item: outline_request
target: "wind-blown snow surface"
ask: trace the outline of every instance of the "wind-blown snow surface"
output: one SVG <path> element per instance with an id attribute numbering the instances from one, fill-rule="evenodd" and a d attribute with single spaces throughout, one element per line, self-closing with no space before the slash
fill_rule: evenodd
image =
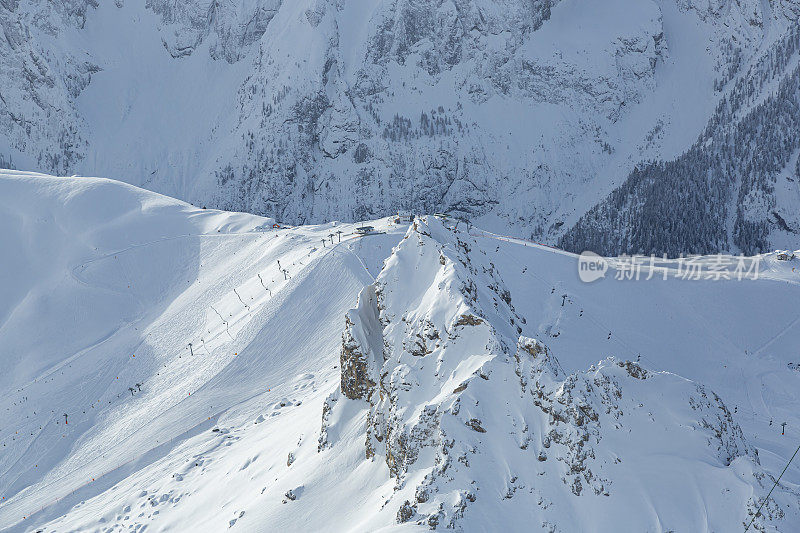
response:
<path id="1" fill-rule="evenodd" d="M 369 223 L 382 233 L 356 238 L 349 223 L 274 229 L 272 219 L 202 209 L 113 181 L 4 172 L 0 178 L 3 266 L 0 288 L 0 391 L 4 408 L 0 414 L 0 530 L 150 530 L 352 530 L 453 528 L 468 530 L 537 528 L 554 531 L 736 531 L 749 519 L 800 440 L 800 374 L 797 370 L 800 321 L 796 304 L 800 265 L 764 256 L 764 278 L 755 281 L 603 280 L 587 285 L 578 280 L 575 256 L 522 241 L 508 241 L 462 225 L 455 231 L 430 216 L 405 225 L 382 219 Z M 756 522 L 761 530 L 794 532 L 800 523 L 800 464 L 789 468 Z"/>

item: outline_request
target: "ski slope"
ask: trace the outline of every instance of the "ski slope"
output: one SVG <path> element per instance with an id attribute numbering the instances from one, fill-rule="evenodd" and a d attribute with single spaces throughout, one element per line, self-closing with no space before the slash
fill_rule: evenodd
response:
<path id="1" fill-rule="evenodd" d="M 430 529 L 417 518 L 439 516 L 420 502 L 411 518 L 399 524 L 399 510 L 426 474 L 436 441 L 422 441 L 418 460 L 409 464 L 401 484 L 381 455 L 365 458 L 365 440 L 372 415 L 391 411 L 362 399 L 330 401 L 340 390 L 345 316 L 370 286 L 386 295 L 380 314 L 395 371 L 407 376 L 413 392 L 399 393 L 411 425 L 430 404 L 445 411 L 455 401 L 481 403 L 486 433 L 439 424 L 457 444 L 477 449 L 470 468 L 433 487 L 455 529 L 518 528 L 536 519 L 558 531 L 661 530 L 723 531 L 742 523 L 754 498 L 762 498 L 800 441 L 800 373 L 791 366 L 800 363 L 799 261 L 777 261 L 774 254 L 764 255 L 765 277 L 756 281 L 615 280 L 611 269 L 605 279 L 589 284 L 579 281 L 575 255 L 465 227 L 455 232 L 431 218 L 409 226 L 384 219 L 370 222 L 376 234 L 357 237 L 353 223 L 275 228 L 273 220 L 246 214 L 206 210 L 114 181 L 94 178 L 61 178 L 4 170 L 0 176 L 0 242 L 5 251 L 0 282 L 0 387 L 4 408 L 0 414 L 0 531 L 224 530 L 256 531 Z M 506 383 L 515 380 L 512 355 L 521 353 L 517 335 L 545 345 L 560 369 L 545 380 L 541 389 L 557 395 L 563 384 L 607 377 L 621 387 L 624 434 L 601 414 L 594 469 L 610 481 L 609 496 L 571 492 L 559 478 L 562 462 L 554 448 L 545 463 L 507 447 L 506 409 L 527 420 L 539 419 Z M 757 524 L 771 531 L 794 531 L 799 526 L 800 463 L 790 466 Z M 720 430 L 727 449 L 739 450 L 728 464 L 718 456 L 702 423 L 717 407 L 688 408 L 699 388 L 717 394 L 732 418 Z M 467 312 L 486 321 L 419 358 L 408 354 L 417 330 L 429 321 L 442 333 Z M 481 487 L 461 518 L 447 513 L 464 475 Z M 636 360 L 652 379 L 638 383 L 615 363 Z M 471 378 L 492 364 L 489 380 Z M 450 384 L 472 379 L 458 395 Z M 475 301 L 461 287 L 475 285 Z M 334 405 L 323 423 L 323 405 Z"/>

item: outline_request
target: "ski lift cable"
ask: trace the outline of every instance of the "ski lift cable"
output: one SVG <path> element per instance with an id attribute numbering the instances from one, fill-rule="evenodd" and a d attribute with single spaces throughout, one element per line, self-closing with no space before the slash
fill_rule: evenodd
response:
<path id="1" fill-rule="evenodd" d="M 632 356 L 636 356 L 646 360 L 655 365 L 655 362 L 647 357 L 627 343 L 618 335 L 612 339 L 619 344 L 629 352 Z M 522 267 L 526 268 L 526 272 L 546 286 L 552 287 L 554 282 L 548 281 L 520 262 L 517 258 L 510 254 L 505 254 Z M 613 331 L 588 313 L 586 313 L 585 317 L 603 331 Z M 505 242 L 511 242 L 501 238 L 495 237 L 487 233 L 484 237 L 491 238 Z M 577 302 L 583 299 L 574 294 L 569 296 Z"/>
<path id="2" fill-rule="evenodd" d="M 211 308 L 219 317 L 223 323 L 226 327 L 226 330 L 229 336 L 228 323 L 216 309 L 213 305 Z M 249 306 L 243 301 L 241 297 L 238 293 L 234 287 L 234 292 L 242 303 L 249 309 Z M 200 339 L 207 353 L 210 355 L 210 353 L 205 343 L 204 339 Z M 137 345 L 134 351 L 145 341 L 141 340 Z M 80 390 L 83 391 L 84 383 L 80 383 Z M 263 280 L 259 274 L 258 276 L 261 281 L 262 285 L 264 285 Z M 191 350 L 192 343 L 189 343 L 189 349 Z M 32 383 L 33 384 L 37 383 L 35 378 Z M 263 287 L 269 291 L 269 289 L 265 286 Z M 131 389 L 129 386 L 129 392 Z"/>
<path id="3" fill-rule="evenodd" d="M 213 305 L 211 308 L 218 316 L 226 327 L 226 331 L 230 337 L 230 334 L 228 326 L 228 321 L 224 319 L 220 313 L 216 309 Z M 244 302 L 241 297 L 238 293 L 234 287 L 233 293 L 234 292 L 239 299 L 244 305 L 245 307 L 249 308 L 249 306 L 245 303 Z M 54 502 L 43 507 L 42 506 L 42 510 L 47 506 L 51 505 L 56 502 L 63 498 L 63 495 L 61 498 L 57 498 Z M 356 254 L 356 256 L 359 260 L 364 268 L 369 273 L 368 269 L 364 266 L 363 262 Z M 335 243 L 331 248 L 331 251 L 336 248 L 339 243 Z M 203 338 L 202 343 L 208 353 L 208 348 L 205 346 L 205 342 Z M 118 465 L 117 469 L 118 468 L 132 461 L 133 459 L 132 460 L 122 464 L 123 465 Z M 263 286 L 263 280 L 260 275 L 258 276 Z M 132 386 L 127 389 L 133 393 Z M 137 347 L 141 345 L 144 341 L 141 341 Z M 37 436 L 41 434 L 41 432 L 38 433 Z M 348 252 L 349 250 L 352 254 L 352 251 L 348 249 Z M 65 476 L 60 479 L 67 477 Z"/>
<path id="4" fill-rule="evenodd" d="M 49 503 L 44 504 L 39 511 L 40 512 L 46 508 L 54 504 L 78 490 L 80 488 L 84 486 L 89 484 L 89 482 L 83 484 L 69 492 L 55 499 Z M 108 473 L 118 469 L 125 465 L 127 465 L 142 456 L 134 457 L 127 461 L 104 473 L 99 476 L 95 476 L 92 480 L 93 481 L 102 477 Z M 88 462 L 83 465 L 66 474 L 60 478 L 55 480 L 51 481 L 50 485 L 67 478 L 70 475 L 78 471 L 82 467 L 88 466 Z M 211 308 L 219 317 L 222 321 L 226 327 L 226 331 L 230 337 L 230 333 L 228 327 L 228 321 L 224 319 L 214 306 L 211 306 Z M 360 257 L 347 248 L 356 257 L 367 272 L 371 277 L 371 274 L 364 264 Z M 335 243 L 328 251 L 332 251 L 337 248 L 339 243 Z M 135 433 L 142 429 L 143 426 L 141 426 L 132 432 Z M 222 411 L 214 415 L 214 417 L 218 417 L 222 412 Z M 238 294 L 234 288 L 234 291 L 241 301 L 241 298 Z M 205 347 L 205 343 L 203 339 L 203 344 Z M 128 389 L 131 390 L 132 386 Z M 208 351 L 207 346 L 206 349 Z M 97 459 L 96 457 L 93 459 Z M 263 285 L 263 279 L 262 282 Z"/>
<path id="5" fill-rule="evenodd" d="M 750 523 L 745 530 L 745 532 L 750 528 L 761 509 L 768 499 L 774 489 L 800 449 L 799 445 L 765 498 L 762 502 Z M 632 353 L 636 353 L 653 364 L 653 361 L 636 351 L 622 339 L 617 334 L 614 339 L 620 344 L 628 349 Z M 586 317 L 592 322 L 604 331 L 608 328 L 599 321 L 587 313 Z M 745 385 L 745 390 L 751 405 L 750 410 L 750 419 L 756 420 L 757 413 L 752 409 L 752 401 L 749 396 L 749 392 Z M 546 285 L 552 286 L 552 283 L 549 283 L 541 277 L 531 270 L 527 270 L 532 276 Z M 800 318 L 794 321 L 786 328 L 776 336 L 782 335 L 785 331 L 793 326 Z M 523 267 L 525 267 L 513 255 L 506 254 Z M 581 300 L 577 296 L 573 296 L 576 301 Z M 767 343 L 767 345 L 771 343 L 773 339 Z M 764 349 L 765 345 L 757 353 Z"/>
<path id="6" fill-rule="evenodd" d="M 656 366 L 655 362 L 635 349 L 618 334 L 614 336 L 613 340 L 628 350 L 632 355 L 636 355 Z M 546 280 L 520 262 L 517 258 L 510 254 L 505 254 L 522 267 L 526 268 L 526 272 L 541 282 L 546 286 L 552 287 L 553 283 Z M 590 313 L 586 313 L 586 318 L 603 331 L 613 331 L 599 320 L 593 317 Z M 750 404 L 749 413 L 749 418 L 754 421 L 762 418 L 752 407 L 752 401 L 745 385 L 745 390 Z M 481 236 L 515 244 L 509 240 L 496 237 L 491 234 L 485 234 Z M 782 335 L 785 331 L 794 326 L 800 319 L 799 317 L 776 336 Z M 569 295 L 577 302 L 581 302 L 582 298 L 574 294 Z M 743 417 L 744 413 L 738 413 L 738 416 Z M 527 247 L 527 244 L 519 243 L 522 245 Z M 769 412 L 768 417 L 773 418 Z M 771 344 L 773 339 L 766 344 Z M 743 375 L 743 382 L 745 380 Z"/>
<path id="7" fill-rule="evenodd" d="M 750 522 L 747 526 L 744 531 L 746 533 L 752 525 L 759 514 L 762 508 L 765 504 L 769 498 L 772 492 L 779 482 L 785 472 L 786 471 L 796 455 L 800 452 L 800 446 L 799 444 L 794 453 L 789 460 L 778 477 L 770 490 L 767 495 L 762 501 L 753 517 Z"/>
<path id="8" fill-rule="evenodd" d="M 636 355 L 647 361 L 655 367 L 659 366 L 656 362 L 648 357 L 641 351 L 636 349 L 623 339 L 624 338 L 618 333 L 613 336 L 614 341 L 629 351 L 631 355 Z M 602 331 L 612 331 L 612 329 L 587 312 L 585 315 L 586 318 Z M 745 386 L 745 391 L 751 406 L 750 410 L 750 419 L 755 420 L 762 417 L 755 416 L 759 414 L 752 408 L 752 402 L 749 396 L 749 392 Z M 569 296 L 573 297 L 576 302 L 581 302 L 583 299 L 576 295 L 572 294 Z M 743 377 L 743 382 L 747 381 Z M 536 278 L 536 275 L 531 272 Z M 586 309 L 585 304 L 583 309 Z"/>

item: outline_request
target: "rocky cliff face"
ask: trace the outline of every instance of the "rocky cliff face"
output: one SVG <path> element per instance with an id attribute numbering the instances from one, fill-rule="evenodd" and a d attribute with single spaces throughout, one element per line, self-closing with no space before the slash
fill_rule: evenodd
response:
<path id="1" fill-rule="evenodd" d="M 282 0 L 264 0 L 232 2 L 209 2 L 193 1 L 176 3 L 165 0 L 147 0 L 144 5 L 162 18 L 162 43 L 171 56 L 176 58 L 189 55 L 206 40 L 212 39 L 209 50 L 212 58 L 235 62 L 247 53 L 248 47 L 259 40 L 267 30 L 268 25 L 282 4 Z"/>
<path id="2" fill-rule="evenodd" d="M 720 0 L 712 2 L 615 0 L 601 4 L 580 0 L 383 0 L 375 3 L 356 0 L 242 0 L 235 2 L 131 2 L 57 1 L 44 4 L 18 0 L 0 3 L 1 40 L 0 163 L 4 166 L 115 177 L 200 204 L 266 214 L 291 223 L 374 218 L 401 209 L 450 212 L 480 220 L 482 225 L 576 249 L 590 246 L 606 252 L 674 252 L 676 239 L 683 251 L 755 250 L 796 241 L 799 221 L 788 215 L 797 198 L 794 126 L 790 119 L 773 120 L 795 97 L 778 86 L 789 85 L 796 60 L 796 3 Z M 611 243 L 590 234 L 590 229 L 624 235 Z M 675 191 L 691 191 L 700 201 L 686 204 Z M 701 228 L 696 219 L 711 203 L 713 214 Z M 759 157 L 738 152 L 741 141 L 748 143 Z M 758 135 L 756 122 L 769 123 L 770 135 Z M 658 227 L 672 228 L 670 236 L 660 236 Z M 713 197 L 694 189 L 720 191 Z M 735 112 L 744 99 L 753 103 Z"/>
<path id="3" fill-rule="evenodd" d="M 316 46 L 313 51 L 288 48 L 283 40 L 266 35 L 261 44 L 259 66 L 239 93 L 242 139 L 245 144 L 216 175 L 223 192 L 217 195 L 218 203 L 278 214 L 279 218 L 297 221 L 342 217 L 362 219 L 404 208 L 425 212 L 450 209 L 472 217 L 493 213 L 516 224 L 537 225 L 561 203 L 575 181 L 585 186 L 594 163 L 581 154 L 613 151 L 606 138 L 608 126 L 655 87 L 655 69 L 667 52 L 658 9 L 653 5 L 635 11 L 630 24 L 599 30 L 592 40 L 559 52 L 554 31 L 546 27 L 554 8 L 550 2 L 491 2 L 381 2 L 355 20 L 352 3 L 317 3 L 300 17 L 292 16 L 284 21 Z M 550 132 L 552 114 L 560 109 L 571 109 L 565 124 Z M 499 200 L 520 191 L 529 202 L 524 206 Z M 558 24 L 569 24 L 573 7 L 565 7 Z M 287 72 L 285 54 L 293 64 Z"/>
<path id="4" fill-rule="evenodd" d="M 520 335 L 523 319 L 516 315 L 510 296 L 491 261 L 470 237 L 431 220 L 417 220 L 387 261 L 375 284 L 363 290 L 358 307 L 346 316 L 341 355 L 341 388 L 326 401 L 320 451 L 348 445 L 327 437 L 329 430 L 347 424 L 349 419 L 364 416 L 364 460 L 385 462 L 387 476 L 395 480 L 395 490 L 383 505 L 397 507 L 397 523 L 411 522 L 431 528 L 503 528 L 509 516 L 526 516 L 535 527 L 550 531 L 579 530 L 609 522 L 602 514 L 647 501 L 647 493 L 636 488 L 645 484 L 656 492 L 667 491 L 676 472 L 711 466 L 730 482 L 745 482 L 760 493 L 775 481 L 761 471 L 757 452 L 749 445 L 721 399 L 707 388 L 671 374 L 644 369 L 635 362 L 606 359 L 586 370 L 568 374 L 547 347 L 537 340 Z M 704 501 L 730 500 L 715 487 L 696 486 L 703 497 L 685 500 L 686 517 L 701 509 Z M 761 500 L 737 490 L 737 504 L 753 513 Z M 693 528 L 691 520 L 677 519 L 659 526 L 666 529 Z M 740 527 L 736 518 L 711 516 L 710 523 Z M 772 504 L 767 513 L 778 522 L 786 517 L 780 504 Z M 705 466 L 686 464 L 685 457 L 705 457 Z M 785 501 L 798 502 L 800 496 L 782 488 Z M 646 520 L 629 526 L 643 530 L 649 527 Z M 354 410 L 347 402 L 359 402 L 362 410 Z"/>
<path id="5" fill-rule="evenodd" d="M 0 167 L 12 167 L 20 162 L 19 155 L 25 160 L 24 165 L 33 168 L 49 168 L 54 173 L 64 174 L 74 170 L 86 153 L 86 141 L 82 133 L 85 123 L 75 108 L 74 101 L 100 68 L 78 50 L 70 50 L 56 45 L 59 41 L 68 39 L 84 27 L 87 18 L 98 4 L 93 0 L 78 0 L 41 3 L 16 0 L 0 2 L 0 77 L 2 84 L 0 91 Z"/>

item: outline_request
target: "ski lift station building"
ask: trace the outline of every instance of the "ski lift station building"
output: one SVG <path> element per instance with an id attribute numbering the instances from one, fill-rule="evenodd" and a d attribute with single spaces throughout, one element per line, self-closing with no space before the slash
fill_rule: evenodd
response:
<path id="1" fill-rule="evenodd" d="M 414 215 L 409 211 L 399 210 L 395 219 L 395 223 L 409 223 L 413 221 Z"/>
<path id="2" fill-rule="evenodd" d="M 367 235 L 373 232 L 375 227 L 371 226 L 361 226 L 356 228 L 355 229 L 355 233 L 359 235 Z"/>

